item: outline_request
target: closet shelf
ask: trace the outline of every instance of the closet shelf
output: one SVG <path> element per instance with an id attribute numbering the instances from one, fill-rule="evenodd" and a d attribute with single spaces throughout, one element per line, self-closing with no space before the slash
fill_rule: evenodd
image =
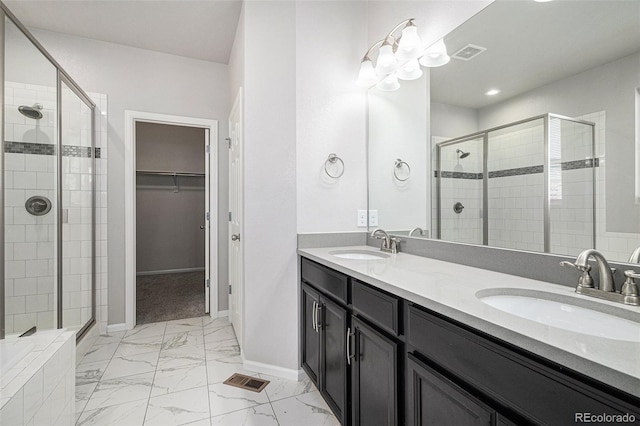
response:
<path id="1" fill-rule="evenodd" d="M 160 171 L 142 170 L 138 170 L 135 172 L 139 175 L 146 175 L 167 176 L 171 176 L 192 177 L 204 177 L 205 173 L 182 172 Z"/>

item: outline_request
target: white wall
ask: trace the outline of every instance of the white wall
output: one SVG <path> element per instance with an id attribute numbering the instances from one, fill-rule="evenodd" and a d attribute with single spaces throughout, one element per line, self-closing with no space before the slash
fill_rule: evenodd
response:
<path id="1" fill-rule="evenodd" d="M 295 2 L 245 2 L 244 109 L 244 263 L 245 270 L 244 341 L 243 351 L 246 360 L 298 371 L 298 345 L 296 236 L 296 121 L 295 68 Z M 273 56 L 277 50 L 277 61 Z"/>
<path id="2" fill-rule="evenodd" d="M 442 137 L 449 139 L 474 133 L 482 129 L 478 129 L 478 113 L 476 109 L 462 107 L 435 102 L 431 102 L 431 121 L 432 135 Z"/>
<path id="3" fill-rule="evenodd" d="M 109 101 L 109 126 L 108 130 L 109 144 L 108 196 L 109 210 L 109 324 L 116 324 L 125 322 L 125 284 L 124 177 L 124 110 L 132 110 L 219 120 L 220 135 L 223 140 L 227 133 L 227 121 L 229 106 L 227 65 L 220 64 L 87 39 L 34 29 L 33 34 L 83 89 L 107 94 Z M 226 288 L 227 277 L 219 277 L 220 284 Z M 220 168 L 226 168 L 226 161 L 221 161 Z"/>
<path id="4" fill-rule="evenodd" d="M 367 209 L 366 152 L 366 90 L 355 85 L 361 57 L 367 48 L 366 2 L 356 1 L 325 2 L 304 1 L 297 3 L 296 18 L 296 143 L 298 232 L 357 231 L 356 222 L 357 209 Z M 344 175 L 334 180 L 325 174 L 323 167 L 330 153 L 336 153 L 344 162 Z"/>
<path id="5" fill-rule="evenodd" d="M 415 227 L 427 229 L 431 219 L 429 205 L 431 197 L 430 176 L 427 165 L 430 160 L 427 127 L 428 108 L 427 85 L 429 77 L 428 73 L 421 78 L 413 81 L 402 81 L 400 90 L 390 92 L 386 92 L 371 88 L 369 95 L 369 127 L 368 142 L 369 154 L 368 158 L 369 176 L 369 209 L 378 211 L 378 225 L 386 230 L 407 231 Z M 405 161 L 411 171 L 404 182 L 394 177 L 394 170 L 402 180 L 407 169 L 396 170 L 394 162 L 398 159 Z"/>

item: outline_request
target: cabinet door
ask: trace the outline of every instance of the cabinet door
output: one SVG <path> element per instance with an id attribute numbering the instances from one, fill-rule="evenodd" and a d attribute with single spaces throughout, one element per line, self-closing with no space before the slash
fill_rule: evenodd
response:
<path id="1" fill-rule="evenodd" d="M 346 357 L 346 337 L 348 316 L 346 310 L 327 298 L 321 297 L 321 311 L 320 309 L 322 345 L 320 390 L 342 424 L 346 425 L 347 399 L 348 373 Z"/>
<path id="2" fill-rule="evenodd" d="M 353 316 L 352 325 L 354 335 L 353 353 L 354 357 L 351 362 L 352 376 L 352 419 L 354 425 L 398 425 L 398 394 L 397 390 L 398 358 L 398 344 Z"/>
<path id="3" fill-rule="evenodd" d="M 492 425 L 492 417 L 496 415 L 490 408 L 485 406 L 458 386 L 425 365 L 409 354 L 407 365 L 407 425 L 435 425 L 439 426 Z"/>
<path id="4" fill-rule="evenodd" d="M 318 293 L 312 290 L 309 286 L 302 284 L 302 306 L 301 327 L 303 344 L 302 347 L 302 366 L 312 381 L 319 387 L 320 357 L 320 333 L 316 326 L 317 307 L 320 301 Z"/>

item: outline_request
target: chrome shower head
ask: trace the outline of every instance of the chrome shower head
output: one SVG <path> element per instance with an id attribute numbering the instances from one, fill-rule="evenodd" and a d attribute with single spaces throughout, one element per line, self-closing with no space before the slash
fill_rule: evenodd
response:
<path id="1" fill-rule="evenodd" d="M 462 159 L 468 157 L 470 154 L 470 152 L 465 152 L 459 149 L 456 150 L 457 155 L 458 153 L 459 159 Z"/>
<path id="2" fill-rule="evenodd" d="M 28 118 L 39 120 L 44 116 L 41 111 L 43 108 L 42 104 L 36 103 L 32 106 L 19 106 L 18 109 L 21 114 Z"/>

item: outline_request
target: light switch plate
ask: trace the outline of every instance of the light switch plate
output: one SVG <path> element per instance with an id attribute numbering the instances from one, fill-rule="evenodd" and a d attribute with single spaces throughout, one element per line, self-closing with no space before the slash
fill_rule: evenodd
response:
<path id="1" fill-rule="evenodd" d="M 357 213 L 357 227 L 367 227 L 367 210 L 358 210 Z"/>
<path id="2" fill-rule="evenodd" d="M 368 218 L 369 220 L 369 224 L 371 227 L 375 227 L 378 226 L 378 210 L 369 210 L 369 214 Z"/>

